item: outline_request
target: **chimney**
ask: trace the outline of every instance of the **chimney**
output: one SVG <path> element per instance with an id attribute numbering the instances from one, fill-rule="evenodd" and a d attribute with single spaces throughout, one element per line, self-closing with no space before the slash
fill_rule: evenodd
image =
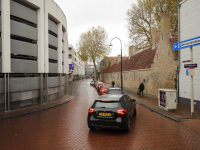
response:
<path id="1" fill-rule="evenodd" d="M 114 63 L 114 60 L 112 58 L 111 61 L 111 67 Z"/>
<path id="2" fill-rule="evenodd" d="M 159 39 L 161 35 L 161 34 L 160 30 L 153 30 L 152 33 L 152 46 L 153 48 L 158 41 L 159 43 Z"/>
<path id="3" fill-rule="evenodd" d="M 121 60 L 121 55 L 118 55 L 118 64 Z"/>
<path id="4" fill-rule="evenodd" d="M 169 14 L 167 13 L 165 13 L 161 15 L 161 34 L 169 34 L 170 25 L 170 21 Z"/>
<path id="5" fill-rule="evenodd" d="M 133 54 L 133 48 L 135 47 L 131 46 L 129 48 L 129 56 L 130 58 Z"/>

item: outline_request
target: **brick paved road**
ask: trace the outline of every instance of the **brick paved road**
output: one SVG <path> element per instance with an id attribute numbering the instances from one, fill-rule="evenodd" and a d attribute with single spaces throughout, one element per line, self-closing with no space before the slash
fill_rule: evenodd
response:
<path id="1" fill-rule="evenodd" d="M 78 85 L 74 85 L 75 92 L 76 96 L 74 100 L 66 104 L 48 110 L 42 111 L 27 115 L 8 119 L 0 120 L 0 149 L 3 150 L 29 150 L 33 149 L 60 150 L 66 149 L 73 150 L 75 149 L 80 150 L 95 150 L 142 149 L 146 150 L 150 149 L 154 150 L 169 149 L 193 149 L 197 150 L 200 149 L 200 135 L 191 130 L 182 124 L 175 122 L 153 112 L 149 111 L 149 110 L 137 105 L 137 116 L 133 119 L 130 133 L 128 134 L 122 131 L 117 130 L 99 129 L 94 131 L 90 131 L 87 126 L 87 113 L 88 109 L 91 105 L 96 97 L 98 96 L 94 88 L 89 86 L 89 80 L 86 80 Z"/>

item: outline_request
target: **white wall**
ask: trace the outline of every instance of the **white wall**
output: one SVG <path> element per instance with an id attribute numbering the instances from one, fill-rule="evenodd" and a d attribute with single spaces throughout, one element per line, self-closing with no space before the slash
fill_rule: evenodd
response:
<path id="1" fill-rule="evenodd" d="M 68 59 L 68 46 L 67 27 L 67 21 L 65 16 L 63 12 L 57 4 L 52 0 L 27 0 L 27 2 L 29 2 L 37 7 L 38 7 L 38 40 L 40 40 L 38 43 L 38 55 L 39 53 L 38 62 L 38 69 L 39 73 L 48 73 L 49 71 L 49 57 L 48 38 L 48 17 L 49 15 L 53 17 L 58 23 L 59 27 L 58 30 L 58 44 L 59 42 L 58 49 L 58 73 L 64 73 L 68 74 L 69 63 L 65 59 L 64 64 L 64 72 L 62 69 L 62 41 L 62 28 L 64 28 L 66 32 L 64 32 L 64 48 L 65 54 L 64 58 L 67 59 Z"/>
<path id="2" fill-rule="evenodd" d="M 2 72 L 5 73 L 10 73 L 11 71 L 11 61 L 10 56 L 11 48 L 10 44 L 11 46 L 10 34 L 11 30 L 10 32 L 10 9 L 6 9 L 9 7 L 10 7 L 10 0 L 9 1 L 7 0 L 2 0 L 1 3 L 1 7 L 2 13 L 1 11 L 2 23 Z"/>
<path id="3" fill-rule="evenodd" d="M 200 0 L 187 0 L 181 5 L 180 10 L 180 41 L 181 41 L 200 36 Z M 180 89 L 179 96 L 181 97 L 190 99 L 191 97 L 191 87 L 190 85 L 191 81 L 191 77 L 190 76 L 186 76 L 186 69 L 184 68 L 184 64 L 190 64 L 188 63 L 181 63 L 183 62 L 181 61 L 190 60 L 190 48 L 188 48 L 180 50 L 180 85 L 179 83 Z M 193 47 L 193 59 L 194 57 L 193 63 L 197 63 L 199 68 L 195 68 L 194 85 L 194 99 L 200 101 L 200 94 L 199 89 L 200 91 L 200 46 L 197 46 Z"/>
<path id="4" fill-rule="evenodd" d="M 81 58 L 80 58 L 78 54 L 74 48 L 70 43 L 68 46 L 69 47 L 73 49 L 71 51 L 72 57 L 73 55 L 76 60 L 77 61 L 73 61 L 72 59 L 69 59 L 69 63 L 70 62 L 74 64 L 74 68 L 73 75 L 85 75 L 85 65 Z M 76 55 L 73 54 L 76 53 Z"/>

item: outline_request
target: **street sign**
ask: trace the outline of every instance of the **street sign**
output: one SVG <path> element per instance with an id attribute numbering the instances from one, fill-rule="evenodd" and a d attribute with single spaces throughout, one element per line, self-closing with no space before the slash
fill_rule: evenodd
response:
<path id="1" fill-rule="evenodd" d="M 194 76 L 195 75 L 194 68 L 190 68 L 186 69 L 186 76 Z"/>
<path id="2" fill-rule="evenodd" d="M 185 63 L 184 68 L 197 68 L 197 64 L 186 64 Z"/>
<path id="3" fill-rule="evenodd" d="M 69 64 L 69 69 L 74 69 L 74 64 Z"/>
<path id="4" fill-rule="evenodd" d="M 200 36 L 198 37 L 197 37 L 183 41 L 176 43 L 173 44 L 173 50 L 177 50 L 182 49 L 189 47 L 191 47 L 195 46 L 200 45 Z"/>

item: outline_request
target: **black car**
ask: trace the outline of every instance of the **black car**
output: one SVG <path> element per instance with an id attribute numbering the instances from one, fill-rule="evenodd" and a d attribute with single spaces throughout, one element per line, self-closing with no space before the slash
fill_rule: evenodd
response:
<path id="1" fill-rule="evenodd" d="M 106 128 L 121 129 L 125 129 L 128 133 L 130 130 L 130 124 L 133 117 L 134 116 L 136 115 L 136 101 L 135 99 L 131 99 L 128 95 L 117 94 L 117 95 L 112 94 L 109 94 L 98 97 L 93 104 L 89 109 L 88 113 L 88 117 L 87 122 L 88 120 L 88 126 L 90 129 L 94 129 L 96 127 Z"/>
<path id="2" fill-rule="evenodd" d="M 109 91 L 108 89 L 107 94 L 124 94 L 124 93 L 121 88 L 109 88 Z"/>
<path id="3" fill-rule="evenodd" d="M 96 85 L 97 81 L 94 80 L 93 84 L 92 85 L 94 88 Z"/>

